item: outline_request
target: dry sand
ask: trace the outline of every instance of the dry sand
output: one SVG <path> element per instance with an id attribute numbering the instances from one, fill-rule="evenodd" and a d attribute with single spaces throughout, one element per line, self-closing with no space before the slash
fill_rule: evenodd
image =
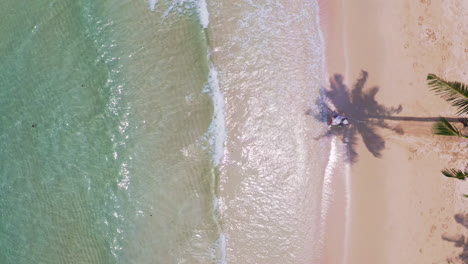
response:
<path id="1" fill-rule="evenodd" d="M 332 86 L 354 90 L 354 100 L 351 104 L 345 97 L 333 99 L 337 108 L 348 113 L 355 121 L 348 133 L 356 135 L 356 141 L 352 148 L 356 152 L 352 166 L 351 191 L 351 213 L 347 248 L 338 253 L 334 242 L 339 245 L 344 236 L 328 238 L 325 248 L 325 263 L 468 263 L 468 259 L 460 260 L 459 254 L 468 247 L 468 238 L 457 247 L 450 240 L 461 239 L 460 235 L 468 236 L 468 215 L 464 227 L 460 214 L 468 213 L 468 199 L 460 196 L 468 191 L 466 183 L 443 177 L 439 171 L 445 167 L 462 168 L 466 164 L 468 155 L 468 141 L 431 135 L 431 122 L 413 117 L 425 117 L 452 116 L 456 111 L 427 88 L 425 79 L 428 73 L 434 73 L 449 80 L 468 82 L 468 1 L 456 0 L 421 0 L 417 1 L 401 0 L 388 1 L 378 0 L 334 0 L 321 2 L 321 15 L 327 50 L 327 66 Z M 376 119 L 372 122 L 359 123 L 369 114 L 381 115 L 377 109 L 390 111 L 391 106 L 395 108 L 391 115 L 407 120 L 394 120 Z M 364 79 L 362 71 L 368 72 Z M 355 87 L 363 87 L 361 92 Z M 329 229 L 333 230 L 333 220 Z"/>

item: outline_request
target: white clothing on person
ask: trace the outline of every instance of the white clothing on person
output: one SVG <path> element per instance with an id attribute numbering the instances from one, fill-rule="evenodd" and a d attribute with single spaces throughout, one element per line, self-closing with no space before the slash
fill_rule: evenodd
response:
<path id="1" fill-rule="evenodd" d="M 331 125 L 338 126 L 345 125 L 349 124 L 348 119 L 345 117 L 338 115 L 334 115 L 331 122 Z"/>

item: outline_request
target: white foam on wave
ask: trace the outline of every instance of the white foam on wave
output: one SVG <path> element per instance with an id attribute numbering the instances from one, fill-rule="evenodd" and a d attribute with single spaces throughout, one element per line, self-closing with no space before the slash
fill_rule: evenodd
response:
<path id="1" fill-rule="evenodd" d="M 322 190 L 320 218 L 320 239 L 323 243 L 325 237 L 325 233 L 327 229 L 327 223 L 329 215 L 329 210 L 332 203 L 334 202 L 335 192 L 332 185 L 334 181 L 342 179 L 344 182 L 344 202 L 345 206 L 343 214 L 344 222 L 344 231 L 342 263 L 346 263 L 348 258 L 348 247 L 351 219 L 351 175 L 351 165 L 343 161 L 347 153 L 346 145 L 339 144 L 338 137 L 334 136 L 330 142 L 331 146 L 328 162 L 325 171 L 325 176 L 322 185 Z M 339 178 L 335 178 L 336 176 L 340 176 Z M 339 174 L 342 173 L 341 177 Z"/>
<path id="2" fill-rule="evenodd" d="M 206 29 L 208 27 L 209 23 L 209 15 L 207 7 L 207 4 L 205 0 L 198 0 L 197 7 L 198 15 L 201 26 Z"/>
<path id="3" fill-rule="evenodd" d="M 212 160 L 215 167 L 220 164 L 224 156 L 224 146 L 226 138 L 225 115 L 225 108 L 224 97 L 220 89 L 219 85 L 218 74 L 214 66 L 210 64 L 209 78 L 207 87 L 212 99 L 214 109 L 212 122 L 209 128 L 210 142 L 213 148 Z"/>
<path id="4" fill-rule="evenodd" d="M 158 5 L 158 0 L 148 0 L 149 7 L 152 12 L 154 12 L 156 8 L 157 3 Z"/>
<path id="5" fill-rule="evenodd" d="M 344 242 L 343 263 L 347 262 L 349 250 L 348 249 L 348 243 L 350 230 L 351 214 L 351 166 L 348 162 L 345 166 L 345 227 Z"/>
<path id="6" fill-rule="evenodd" d="M 213 201 L 213 203 L 214 211 L 218 213 L 215 214 L 215 222 L 217 223 L 219 231 L 220 231 L 218 239 L 215 241 L 214 246 L 212 249 L 212 259 L 213 261 L 217 261 L 218 264 L 227 264 L 226 253 L 227 252 L 226 247 L 227 249 L 226 242 L 226 237 L 222 229 L 218 216 L 222 214 L 223 207 L 224 209 L 222 198 L 220 201 L 219 199 L 215 197 Z"/>
<path id="7" fill-rule="evenodd" d="M 212 263 L 225 264 L 227 264 L 226 255 L 226 239 L 225 235 L 222 231 L 219 235 L 218 239 L 214 242 L 214 244 L 212 248 L 210 248 L 211 254 L 211 259 Z"/>
<path id="8" fill-rule="evenodd" d="M 200 25 L 206 29 L 209 24 L 209 14 L 206 1 L 204 0 L 172 0 L 170 5 L 168 9 L 164 13 L 163 17 L 167 17 L 173 10 L 175 10 L 180 13 L 184 13 L 195 8 L 196 10 Z M 160 0 L 148 0 L 149 9 L 154 12 L 159 1 Z"/>
<path id="9" fill-rule="evenodd" d="M 321 207 L 320 218 L 321 232 L 324 233 L 326 226 L 326 221 L 328 213 L 328 209 L 333 197 L 333 191 L 332 184 L 334 171 L 338 162 L 338 155 L 336 137 L 333 137 L 331 141 L 331 147 L 327 165 L 325 170 L 325 174 L 322 185 L 322 192 Z M 321 235 L 322 240 L 324 235 Z"/>
<path id="10" fill-rule="evenodd" d="M 217 246 L 220 251 L 219 252 L 219 260 L 218 264 L 227 264 L 226 255 L 226 238 L 224 233 L 222 232 L 221 232 L 217 241 L 216 242 Z"/>

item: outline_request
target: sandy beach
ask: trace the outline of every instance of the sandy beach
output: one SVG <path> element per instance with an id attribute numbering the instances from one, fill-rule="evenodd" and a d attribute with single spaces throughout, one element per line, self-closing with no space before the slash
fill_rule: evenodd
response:
<path id="1" fill-rule="evenodd" d="M 446 79 L 468 83 L 468 0 L 243 0 L 117 1 L 28 1 L 2 0 L 0 83 L 0 161 L 0 249 L 0 264 L 60 263 L 292 264 L 406 264 L 451 263 L 468 264 L 468 197 L 468 182 L 445 178 L 440 171 L 445 168 L 465 169 L 468 158 L 468 140 L 433 135 L 430 129 L 439 116 L 454 117 L 456 110 L 427 87 L 426 77 L 430 72 Z M 334 109 L 349 118 L 351 126 L 331 127 L 325 121 Z"/>
<path id="2" fill-rule="evenodd" d="M 328 235 L 325 246 L 324 263 L 468 263 L 459 256 L 468 241 L 457 246 L 449 240 L 468 235 L 467 223 L 468 199 L 461 196 L 468 193 L 467 183 L 446 178 L 440 172 L 444 167 L 463 169 L 468 153 L 466 140 L 431 135 L 432 118 L 440 116 L 453 117 L 455 110 L 426 87 L 426 77 L 428 73 L 433 73 L 448 80 L 468 82 L 468 28 L 466 21 L 468 14 L 468 2 L 456 0 L 438 1 L 431 0 L 409 1 L 402 0 L 390 1 L 359 0 L 353 1 L 333 0 L 320 3 L 321 21 L 326 43 L 327 68 L 330 81 L 329 94 L 337 109 L 348 114 L 354 123 L 346 133 L 351 156 L 350 203 L 350 214 L 347 235 Z M 333 220 L 328 228 L 333 234 L 333 224 L 342 226 L 341 222 Z M 343 251 L 337 250 L 336 245 L 342 245 Z M 376 118 L 368 119 L 371 114 Z"/>

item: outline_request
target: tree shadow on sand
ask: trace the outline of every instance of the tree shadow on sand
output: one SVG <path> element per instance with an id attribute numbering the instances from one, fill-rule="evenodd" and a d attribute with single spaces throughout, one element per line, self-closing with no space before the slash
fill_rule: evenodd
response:
<path id="1" fill-rule="evenodd" d="M 463 251 L 455 258 L 451 258 L 447 259 L 448 264 L 449 263 L 457 263 L 468 264 L 468 237 L 466 237 L 462 234 L 452 235 L 447 234 L 443 234 L 441 239 L 454 243 L 454 247 L 459 247 L 463 249 Z M 468 213 L 464 214 L 456 214 L 454 217 L 456 222 L 464 226 L 467 230 L 468 232 Z"/>
<path id="2" fill-rule="evenodd" d="M 388 120 L 401 121 L 434 122 L 439 120 L 439 117 L 426 117 L 394 116 L 402 111 L 402 106 L 394 107 L 388 107 L 378 103 L 376 97 L 380 87 L 375 86 L 368 89 L 363 89 L 368 78 L 368 72 L 362 71 L 351 91 L 343 82 L 344 79 L 342 75 L 336 73 L 330 80 L 330 89 L 325 91 L 326 96 L 340 114 L 344 114 L 350 121 L 350 125 L 342 128 L 332 127 L 323 135 L 316 138 L 335 136 L 341 136 L 343 142 L 347 145 L 348 153 L 347 158 L 349 162 L 356 162 L 358 157 L 356 150 L 358 139 L 358 134 L 360 134 L 365 145 L 369 152 L 374 156 L 380 158 L 385 147 L 385 141 L 383 137 L 377 133 L 377 129 L 386 129 L 401 135 L 405 133 L 401 126 L 393 126 L 387 123 Z M 324 112 L 317 116 L 316 119 L 323 120 L 333 111 L 326 106 L 322 108 Z M 468 125 L 468 118 L 445 118 L 451 122 L 461 122 L 464 126 Z"/>
<path id="3" fill-rule="evenodd" d="M 369 74 L 363 70 L 351 92 L 343 82 L 343 76 L 339 74 L 335 74 L 330 80 L 330 90 L 326 90 L 326 96 L 336 108 L 339 113 L 344 113 L 349 118 L 351 125 L 342 128 L 332 127 L 323 135 L 319 137 L 330 136 L 342 136 L 343 142 L 348 146 L 348 159 L 351 163 L 357 161 L 358 155 L 356 151 L 356 147 L 358 139 L 358 134 L 360 134 L 366 147 L 373 156 L 378 157 L 382 157 L 382 151 L 385 147 L 385 139 L 376 132 L 376 128 L 384 128 L 395 132 L 399 134 L 403 134 L 403 130 L 399 127 L 395 127 L 387 124 L 383 118 L 369 118 L 372 116 L 388 117 L 394 114 L 399 113 L 402 109 L 401 105 L 397 107 L 387 107 L 378 103 L 375 98 L 379 90 L 378 86 L 363 90 Z M 323 116 L 328 116 L 332 110 L 325 107 L 325 112 L 318 118 L 323 119 Z"/>

